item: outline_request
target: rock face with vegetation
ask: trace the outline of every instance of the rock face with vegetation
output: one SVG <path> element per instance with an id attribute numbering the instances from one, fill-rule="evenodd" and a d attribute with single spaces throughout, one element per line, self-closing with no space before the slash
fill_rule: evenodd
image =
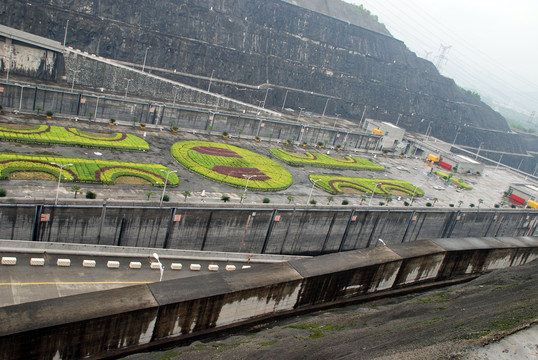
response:
<path id="1" fill-rule="evenodd" d="M 364 113 L 366 117 L 392 122 L 399 118 L 399 125 L 411 131 L 426 133 L 431 123 L 431 135 L 452 143 L 459 128 L 465 127 L 457 137 L 457 143 L 476 149 L 484 141 L 481 154 L 489 155 L 488 150 L 524 154 L 527 150 L 516 134 L 511 133 L 505 119 L 479 100 L 476 95 L 458 87 L 453 80 L 441 76 L 433 64 L 408 50 L 403 42 L 396 39 L 368 12 L 336 0 L 301 1 L 255 0 L 160 0 L 156 1 L 84 0 L 32 1 L 31 6 L 21 0 L 5 0 L 0 5 L 0 22 L 5 25 L 63 42 L 67 19 L 69 23 L 67 45 L 105 57 L 141 64 L 146 60 L 146 70 L 206 90 L 211 79 L 211 91 L 255 105 L 265 99 L 264 107 L 279 110 L 283 107 L 295 109 L 305 108 L 307 113 L 336 115 L 359 121 Z M 498 153 L 491 152 L 492 159 L 498 159 Z"/>

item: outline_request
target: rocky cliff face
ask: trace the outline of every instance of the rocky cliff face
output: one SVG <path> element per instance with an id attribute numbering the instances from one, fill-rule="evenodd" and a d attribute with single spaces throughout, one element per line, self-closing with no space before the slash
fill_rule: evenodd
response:
<path id="1" fill-rule="evenodd" d="M 383 32 L 383 27 L 370 26 L 374 31 L 279 0 L 79 0 L 33 1 L 5 0 L 0 5 L 0 23 L 63 42 L 65 23 L 69 20 L 67 45 L 106 57 L 142 64 L 147 50 L 146 66 L 205 76 L 205 79 L 176 75 L 178 80 L 206 89 L 213 74 L 212 90 L 254 104 L 263 99 L 269 87 L 265 106 L 279 110 L 286 100 L 286 107 L 322 114 L 326 105 L 326 115 L 342 114 L 346 118 L 359 120 L 364 110 L 367 117 L 393 122 L 401 115 L 399 125 L 409 130 L 425 133 L 431 121 L 431 135 L 452 142 L 459 128 L 467 134 L 458 136 L 457 143 L 476 148 L 484 141 L 483 149 L 524 153 L 525 149 L 516 135 L 511 134 L 504 118 L 473 96 L 458 88 L 452 80 L 441 76 L 432 63 L 418 57 L 407 49 L 404 43 Z M 493 131 L 496 141 L 491 141 Z M 319 0 L 323 4 L 332 2 Z"/>

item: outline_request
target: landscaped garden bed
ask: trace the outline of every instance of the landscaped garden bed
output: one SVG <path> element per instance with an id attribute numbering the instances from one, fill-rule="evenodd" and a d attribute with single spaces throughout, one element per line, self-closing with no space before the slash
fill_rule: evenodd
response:
<path id="1" fill-rule="evenodd" d="M 0 178 L 3 179 L 13 178 L 17 179 L 17 173 L 25 174 L 29 172 L 46 173 L 51 175 L 58 179 L 60 169 L 60 165 L 73 164 L 70 166 L 64 166 L 62 173 L 62 181 L 85 182 L 115 183 L 116 179 L 123 176 L 136 177 L 145 180 L 154 185 L 164 185 L 166 178 L 166 173 L 163 171 L 171 171 L 167 167 L 156 164 L 149 164 L 115 161 L 60 157 L 58 156 L 37 156 L 17 154 L 0 154 Z M 170 173 L 168 180 L 168 185 L 178 185 L 179 179 L 175 173 Z"/>
<path id="2" fill-rule="evenodd" d="M 334 157 L 321 153 L 316 153 L 306 152 L 302 154 L 292 153 L 279 149 L 270 149 L 271 153 L 281 160 L 291 165 L 300 165 L 298 166 L 307 165 L 321 167 L 358 170 L 366 170 L 383 171 L 385 170 L 383 166 L 376 164 L 368 160 L 358 157 L 345 156 L 341 158 Z"/>
<path id="3" fill-rule="evenodd" d="M 455 185 L 460 188 L 469 190 L 473 187 L 467 184 L 466 184 L 464 180 L 462 179 L 457 179 L 443 172 L 439 171 L 435 171 L 434 174 L 444 180 L 448 180 Z"/>
<path id="4" fill-rule="evenodd" d="M 261 190 L 277 190 L 289 187 L 293 183 L 292 175 L 282 166 L 273 160 L 247 150 L 231 145 L 213 142 L 197 141 L 186 141 L 175 143 L 171 149 L 172 155 L 186 168 L 208 178 L 233 185 L 244 187 L 249 177 L 248 187 Z"/>
<path id="5" fill-rule="evenodd" d="M 311 174 L 309 177 L 312 182 L 316 181 L 316 185 L 330 193 L 335 194 L 339 194 L 352 192 L 365 193 L 363 194 L 375 192 L 375 194 L 392 195 L 412 195 L 419 196 L 424 195 L 423 190 L 406 181 L 401 180 L 381 179 L 369 178 L 349 177 L 334 175 Z"/>
<path id="6" fill-rule="evenodd" d="M 92 134 L 83 132 L 74 128 L 46 125 L 22 126 L 4 125 L 0 126 L 0 140 L 41 144 L 53 144 L 90 147 L 99 148 L 110 148 L 126 150 L 134 150 L 145 151 L 149 150 L 149 146 L 146 141 L 134 135 L 124 133 L 102 134 Z"/>

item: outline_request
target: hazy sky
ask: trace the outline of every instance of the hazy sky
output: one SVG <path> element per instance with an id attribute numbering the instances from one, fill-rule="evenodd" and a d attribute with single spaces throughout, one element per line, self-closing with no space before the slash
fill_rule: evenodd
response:
<path id="1" fill-rule="evenodd" d="M 538 119 L 538 0 L 374 0 L 343 0 L 350 3 L 361 4 L 379 18 L 395 38 L 404 41 L 408 48 L 419 56 L 436 63 L 441 52 L 441 44 L 452 47 L 446 52 L 446 62 L 441 64 L 441 73 L 445 76 L 452 78 L 463 88 L 476 91 L 484 97 L 488 96 L 503 104 L 508 104 L 527 114 L 535 111 Z"/>

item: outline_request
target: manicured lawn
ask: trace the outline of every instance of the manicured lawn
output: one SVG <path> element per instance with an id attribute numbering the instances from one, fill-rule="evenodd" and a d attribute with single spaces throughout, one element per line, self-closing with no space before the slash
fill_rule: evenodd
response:
<path id="1" fill-rule="evenodd" d="M 293 180 L 292 175 L 282 166 L 273 160 L 247 150 L 231 145 L 220 143 L 200 141 L 186 141 L 175 143 L 171 149 L 172 155 L 186 168 L 208 178 L 233 185 L 242 187 L 246 185 L 247 177 L 250 177 L 248 188 L 264 190 L 277 190 L 289 187 Z"/>

